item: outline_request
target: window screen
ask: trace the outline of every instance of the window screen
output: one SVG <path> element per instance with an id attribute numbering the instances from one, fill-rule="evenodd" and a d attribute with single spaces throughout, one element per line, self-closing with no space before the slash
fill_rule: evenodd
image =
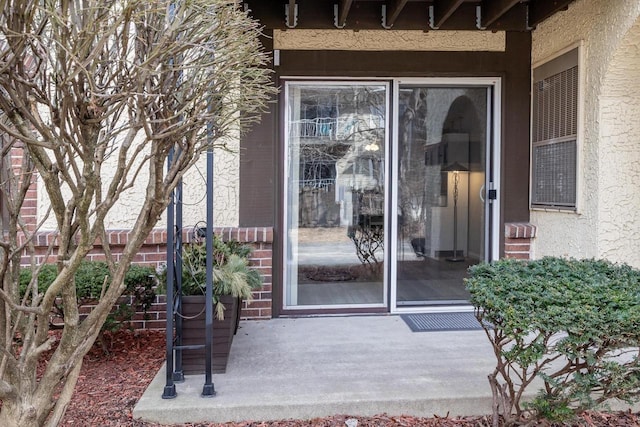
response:
<path id="1" fill-rule="evenodd" d="M 576 179 L 578 100 L 578 51 L 575 49 L 559 57 L 534 69 L 532 116 L 532 206 L 545 207 L 576 208 Z"/>
<path id="2" fill-rule="evenodd" d="M 533 160 L 534 165 L 533 174 L 534 185 L 532 189 L 534 204 L 563 207 L 575 207 L 576 196 L 576 140 L 568 141 L 555 143 L 534 147 Z"/>

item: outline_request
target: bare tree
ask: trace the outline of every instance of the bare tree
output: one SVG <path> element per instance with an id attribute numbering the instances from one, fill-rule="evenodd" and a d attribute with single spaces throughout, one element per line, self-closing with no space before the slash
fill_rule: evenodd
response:
<path id="1" fill-rule="evenodd" d="M 83 356 L 88 352 L 114 303 L 124 289 L 123 277 L 137 251 L 164 211 L 174 187 L 207 147 L 224 145 L 226 139 L 255 119 L 273 93 L 265 55 L 259 46 L 259 27 L 231 0 L 0 0 L 0 102 L 3 164 L 8 165 L 2 185 L 3 232 L 0 244 L 0 395 L 0 426 L 58 425 L 66 409 L 78 377 Z M 18 280 L 21 257 L 31 253 L 32 269 L 37 270 L 32 243 L 40 228 L 21 219 L 21 208 L 35 176 L 50 202 L 49 221 L 55 224 L 55 245 L 49 249 L 58 266 L 58 276 L 46 291 L 38 293 L 36 273 L 26 291 L 19 291 Z M 99 243 L 104 249 L 113 278 L 93 311 L 83 318 L 77 310 L 74 272 L 91 249 Z M 144 200 L 118 262 L 113 259 L 104 219 L 117 214 L 120 197 L 142 187 L 136 196 Z M 58 342 L 49 333 L 49 315 L 56 298 L 61 298 L 65 308 L 64 327 Z M 168 166 L 167 159 L 171 150 L 176 154 Z M 17 165 L 15 153 L 21 153 L 22 163 Z"/>

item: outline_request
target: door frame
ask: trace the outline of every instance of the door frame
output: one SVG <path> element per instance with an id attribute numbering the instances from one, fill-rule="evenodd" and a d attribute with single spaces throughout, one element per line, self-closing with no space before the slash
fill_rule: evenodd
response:
<path id="1" fill-rule="evenodd" d="M 385 160 L 384 173 L 384 196 L 386 205 L 391 196 L 389 189 L 391 138 L 389 131 L 392 123 L 390 118 L 393 93 L 392 91 L 393 79 L 389 78 L 343 78 L 321 77 L 284 77 L 280 78 L 283 84 L 283 95 L 284 114 L 282 118 L 283 140 L 283 172 L 282 199 L 283 248 L 281 256 L 282 267 L 282 301 L 281 312 L 287 313 L 347 313 L 378 312 L 382 310 L 387 313 L 390 305 L 388 274 L 383 274 L 382 295 L 383 301 L 378 303 L 322 305 L 287 305 L 289 291 L 295 294 L 296 301 L 298 289 L 292 290 L 289 276 L 288 261 L 290 246 L 288 232 L 290 224 L 288 219 L 289 199 L 288 185 L 292 174 L 289 167 L 289 153 L 290 141 L 286 126 L 289 122 L 288 111 L 288 103 L 289 93 L 292 85 L 323 86 L 336 85 L 355 86 L 380 85 L 385 87 L 385 108 L 386 106 L 384 149 Z M 384 248 L 388 247 L 388 233 L 384 232 Z M 384 262 L 387 263 L 387 254 L 385 249 Z"/>
<path id="2" fill-rule="evenodd" d="M 396 114 L 399 107 L 399 85 L 404 84 L 419 84 L 444 87 L 457 87 L 466 86 L 487 88 L 488 113 L 486 118 L 487 132 L 486 148 L 487 152 L 485 187 L 485 195 L 492 189 L 496 196 L 485 204 L 485 261 L 500 259 L 500 236 L 501 202 L 499 185 L 501 181 L 502 91 L 502 77 L 359 77 L 311 76 L 280 76 L 284 86 L 282 101 L 286 104 L 289 83 L 319 85 L 335 83 L 378 84 L 387 84 L 387 109 L 385 143 L 385 194 L 389 215 L 385 215 L 385 243 L 385 264 L 390 265 L 385 270 L 383 287 L 384 295 L 384 304 L 369 304 L 326 306 L 287 306 L 288 276 L 284 267 L 282 273 L 282 305 L 279 309 L 280 314 L 351 313 L 379 313 L 382 308 L 389 313 L 450 312 L 473 311 L 472 305 L 405 307 L 397 306 L 396 257 L 398 248 L 396 236 L 398 231 L 397 216 L 398 211 L 397 200 L 398 169 L 395 163 L 398 158 L 398 118 Z M 281 204 L 282 213 L 286 212 L 287 203 L 288 167 L 285 159 Z M 287 245 L 285 237 L 281 255 L 283 268 L 287 263 Z M 288 144 L 287 132 L 283 131 L 283 144 L 285 157 Z M 283 230 L 287 230 L 287 218 L 282 218 Z M 287 118 L 283 117 L 281 124 L 283 130 Z M 286 117 L 286 106 L 283 111 Z"/>
<path id="3" fill-rule="evenodd" d="M 397 306 L 397 261 L 398 242 L 396 238 L 398 231 L 398 169 L 397 161 L 399 157 L 398 147 L 399 131 L 399 118 L 396 114 L 399 110 L 399 85 L 404 84 L 422 85 L 437 87 L 487 87 L 486 145 L 485 186 L 485 194 L 489 194 L 489 190 L 493 190 L 495 198 L 491 199 L 485 196 L 485 261 L 491 261 L 499 258 L 500 203 L 499 190 L 501 163 L 501 116 L 502 112 L 501 99 L 502 79 L 498 77 L 431 77 L 427 78 L 396 78 L 392 79 L 393 86 L 392 93 L 391 143 L 392 149 L 390 160 L 392 164 L 390 184 L 391 198 L 389 202 L 390 211 L 385 228 L 391 231 L 387 234 L 394 238 L 387 239 L 389 250 L 385 252 L 386 257 L 385 261 L 389 266 L 387 271 L 389 287 L 389 313 L 426 312 L 450 312 L 473 311 L 472 305 L 408 307 Z"/>

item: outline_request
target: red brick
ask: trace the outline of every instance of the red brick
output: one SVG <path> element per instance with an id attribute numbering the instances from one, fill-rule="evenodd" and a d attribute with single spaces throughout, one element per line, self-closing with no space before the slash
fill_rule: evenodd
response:
<path id="1" fill-rule="evenodd" d="M 260 309 L 254 308 L 243 308 L 241 313 L 241 317 L 244 318 L 252 318 L 250 317 L 256 318 L 260 316 Z"/>
<path id="2" fill-rule="evenodd" d="M 532 239 L 526 238 L 528 239 L 507 238 L 505 238 L 505 243 L 522 244 L 530 244 L 531 240 Z"/>
<path id="3" fill-rule="evenodd" d="M 166 253 L 144 253 L 144 258 L 146 262 L 165 262 L 166 260 Z"/>
<path id="4" fill-rule="evenodd" d="M 148 311 L 152 311 L 157 312 L 166 311 L 166 303 L 153 303 L 150 307 Z"/>
<path id="5" fill-rule="evenodd" d="M 270 308 L 266 308 L 268 309 L 260 309 L 260 314 L 261 318 L 263 318 L 270 319 L 272 316 L 272 309 Z"/>
<path id="6" fill-rule="evenodd" d="M 536 234 L 536 228 L 533 224 L 527 223 L 505 223 L 505 238 L 518 238 L 523 239 L 534 238 Z"/>
<path id="7" fill-rule="evenodd" d="M 255 301 L 250 302 L 248 306 L 250 308 L 270 308 L 272 304 L 271 301 L 253 300 Z"/>
<path id="8" fill-rule="evenodd" d="M 272 259 L 270 258 L 266 259 L 261 259 L 260 262 L 260 266 L 263 267 L 268 266 L 272 266 Z"/>
<path id="9" fill-rule="evenodd" d="M 528 244 L 505 244 L 505 252 L 528 252 L 530 249 L 530 244 L 526 243 Z"/>
<path id="10" fill-rule="evenodd" d="M 259 250 L 254 250 L 251 255 L 251 259 L 255 260 L 259 259 L 263 259 L 266 258 L 271 259 L 273 254 L 271 250 L 268 250 L 263 249 Z"/>
<path id="11" fill-rule="evenodd" d="M 530 259 L 530 254 L 528 253 L 505 253 L 505 258 L 514 259 L 521 259 L 526 260 Z"/>

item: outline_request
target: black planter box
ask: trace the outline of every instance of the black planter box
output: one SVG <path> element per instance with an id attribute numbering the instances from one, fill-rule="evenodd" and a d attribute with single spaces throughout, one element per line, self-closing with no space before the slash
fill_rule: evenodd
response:
<path id="1" fill-rule="evenodd" d="M 221 320 L 216 319 L 214 310 L 212 351 L 212 373 L 225 373 L 232 341 L 238 325 L 240 304 L 238 298 L 230 296 L 223 296 L 220 300 L 226 309 L 224 312 L 225 318 Z M 205 296 L 182 296 L 182 345 L 188 345 L 205 344 Z M 184 374 L 205 374 L 205 352 L 204 348 L 196 350 L 182 350 L 182 366 Z"/>

